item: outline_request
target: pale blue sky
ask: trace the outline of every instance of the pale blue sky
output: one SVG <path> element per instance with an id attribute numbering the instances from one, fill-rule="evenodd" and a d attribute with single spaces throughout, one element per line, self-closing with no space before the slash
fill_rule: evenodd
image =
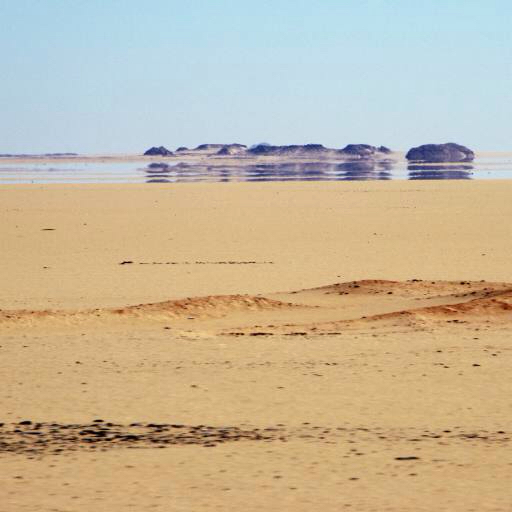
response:
<path id="1" fill-rule="evenodd" d="M 482 150 L 512 150 L 512 4 L 511 0 L 274 0 L 269 1 L 216 0 L 0 0 L 0 41 L 2 73 L 0 80 L 0 152 L 139 152 L 151 145 L 192 146 L 207 142 L 323 143 L 333 147 L 362 142 L 404 149 L 420 143 L 454 141 Z"/>

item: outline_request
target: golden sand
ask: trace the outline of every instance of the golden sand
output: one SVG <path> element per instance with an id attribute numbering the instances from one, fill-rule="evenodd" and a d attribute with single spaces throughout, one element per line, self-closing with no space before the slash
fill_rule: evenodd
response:
<path id="1" fill-rule="evenodd" d="M 511 182 L 397 182 L 134 185 L 0 186 L 0 283 L 0 404 L 0 511 L 249 510 L 510 511 L 510 421 L 512 294 Z"/>

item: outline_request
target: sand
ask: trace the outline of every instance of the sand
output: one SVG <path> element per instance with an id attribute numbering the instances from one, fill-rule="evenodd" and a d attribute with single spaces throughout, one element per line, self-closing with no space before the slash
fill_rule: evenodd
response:
<path id="1" fill-rule="evenodd" d="M 0 404 L 0 511 L 178 510 L 385 510 L 508 511 L 511 507 L 510 421 L 512 293 L 511 181 L 481 182 L 395 182 L 136 185 L 29 185 L 0 187 L 0 226 L 3 240 L 0 255 Z"/>

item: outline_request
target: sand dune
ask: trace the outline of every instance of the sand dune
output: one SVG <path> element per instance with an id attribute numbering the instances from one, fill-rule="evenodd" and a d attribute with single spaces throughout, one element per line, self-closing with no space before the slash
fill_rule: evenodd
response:
<path id="1" fill-rule="evenodd" d="M 332 319 L 321 321 L 310 318 L 308 322 L 265 326 L 264 334 L 282 333 L 311 334 L 328 331 L 332 334 L 337 334 L 344 329 L 364 328 L 371 324 L 373 329 L 376 322 L 397 326 L 406 324 L 411 327 L 423 326 L 428 322 L 431 327 L 440 322 L 478 322 L 491 320 L 495 321 L 512 322 L 512 286 L 508 283 L 494 283 L 463 281 L 429 281 L 413 280 L 405 282 L 378 280 L 363 280 L 326 286 L 291 293 L 304 304 L 315 305 L 317 316 L 322 316 L 320 311 L 330 310 Z M 251 329 L 232 330 L 231 334 L 251 334 Z M 352 315 L 348 318 L 347 311 Z"/>
<path id="2" fill-rule="evenodd" d="M 182 325 L 179 321 L 194 319 L 205 320 L 228 317 L 244 313 L 249 316 L 258 312 L 302 309 L 309 307 L 275 300 L 270 298 L 245 295 L 228 295 L 224 296 L 209 296 L 166 301 L 155 303 L 141 304 L 119 308 L 101 308 L 82 310 L 26 310 L 0 311 L 0 327 L 44 325 L 45 329 L 51 328 L 52 324 L 56 326 L 63 324 L 71 325 L 100 324 L 107 326 L 112 322 L 118 325 L 132 321 L 146 322 L 171 321 L 175 320 L 177 325 Z"/>
<path id="3" fill-rule="evenodd" d="M 508 283 L 495 283 L 463 281 L 432 281 L 412 280 L 404 282 L 381 280 L 362 280 L 264 296 L 235 295 L 196 297 L 116 308 L 100 308 L 85 310 L 0 311 L 0 327 L 39 326 L 49 329 L 52 325 L 85 326 L 131 327 L 134 322 L 144 325 L 164 322 L 168 327 L 191 333 L 268 335 L 288 333 L 311 334 L 348 328 L 361 327 L 378 322 L 412 326 L 429 322 L 475 322 L 485 320 L 512 322 L 512 285 Z"/>
<path id="4" fill-rule="evenodd" d="M 113 313 L 124 314 L 135 314 L 141 316 L 153 313 L 160 313 L 168 315 L 172 317 L 180 317 L 193 314 L 202 317 L 225 315 L 235 311 L 245 311 L 249 312 L 254 311 L 271 310 L 301 307 L 302 306 L 291 303 L 287 303 L 268 298 L 255 296 L 243 295 L 227 295 L 225 296 L 210 296 L 167 301 L 150 304 L 144 304 L 118 309 L 105 310 Z"/>

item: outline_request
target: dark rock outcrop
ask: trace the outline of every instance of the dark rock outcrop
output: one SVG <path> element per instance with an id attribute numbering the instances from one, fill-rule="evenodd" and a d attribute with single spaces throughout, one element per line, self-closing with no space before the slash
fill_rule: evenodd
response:
<path id="1" fill-rule="evenodd" d="M 244 153 L 247 148 L 247 146 L 240 144 L 230 144 L 223 146 L 216 154 L 221 156 L 232 155 L 238 155 L 242 153 Z"/>
<path id="2" fill-rule="evenodd" d="M 317 156 L 323 154 L 329 153 L 333 151 L 320 144 L 292 145 L 276 146 L 262 144 L 251 148 L 247 152 L 252 155 L 259 156 Z"/>
<path id="3" fill-rule="evenodd" d="M 231 144 L 202 144 L 196 147 L 193 151 L 215 151 L 217 152 L 226 148 L 233 151 L 238 150 L 244 150 L 247 146 L 240 144 L 235 143 Z"/>
<path id="4" fill-rule="evenodd" d="M 369 158 L 374 156 L 379 153 L 384 154 L 390 154 L 391 150 L 384 146 L 376 147 L 371 145 L 365 144 L 349 144 L 339 151 L 341 154 L 352 157 L 359 158 Z"/>
<path id="5" fill-rule="evenodd" d="M 251 147 L 248 151 L 251 155 L 267 155 L 276 154 L 281 147 L 280 146 L 276 146 L 264 144 L 260 145 L 259 145 Z"/>
<path id="6" fill-rule="evenodd" d="M 266 142 L 262 142 L 260 143 L 254 144 L 250 146 L 250 149 L 253 149 L 259 146 L 272 146 L 272 144 Z"/>
<path id="7" fill-rule="evenodd" d="M 447 143 L 445 144 L 429 144 L 423 145 L 410 149 L 406 155 L 406 157 L 409 161 L 426 162 L 466 162 L 474 160 L 474 152 L 464 146 L 453 143 Z"/>
<path id="8" fill-rule="evenodd" d="M 339 151 L 341 153 L 352 156 L 364 157 L 368 157 L 374 155 L 377 151 L 377 147 L 365 144 L 349 144 Z"/>
<path id="9" fill-rule="evenodd" d="M 173 154 L 172 152 L 163 146 L 159 146 L 161 147 L 152 147 L 145 152 L 143 156 L 172 156 Z"/>
<path id="10" fill-rule="evenodd" d="M 190 149 L 188 148 L 183 146 L 178 148 L 177 148 L 176 152 L 182 152 L 187 151 Z"/>

